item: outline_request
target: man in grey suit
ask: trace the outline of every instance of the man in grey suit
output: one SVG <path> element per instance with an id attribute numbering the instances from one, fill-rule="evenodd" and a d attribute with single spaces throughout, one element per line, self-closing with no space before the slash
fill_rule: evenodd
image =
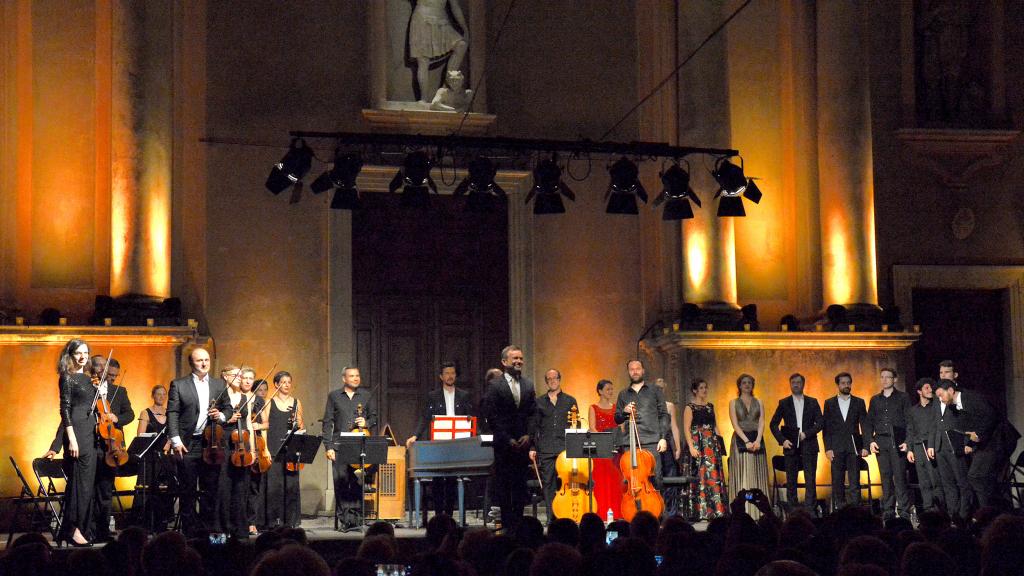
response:
<path id="1" fill-rule="evenodd" d="M 222 532 L 217 513 L 218 482 L 222 467 L 222 463 L 206 463 L 203 458 L 203 432 L 209 419 L 213 419 L 223 422 L 230 416 L 231 406 L 225 391 L 226 384 L 223 379 L 210 376 L 211 359 L 208 351 L 202 348 L 195 348 L 188 357 L 192 369 L 189 375 L 174 380 L 170 383 L 167 412 L 167 433 L 170 439 L 173 453 L 178 457 L 177 472 L 181 493 L 179 505 L 183 527 L 187 533 L 197 533 L 205 529 L 216 534 Z M 197 486 L 199 498 L 199 516 L 195 508 Z"/>
<path id="2" fill-rule="evenodd" d="M 530 446 L 529 425 L 536 406 L 533 382 L 521 374 L 525 359 L 522 350 L 518 346 L 510 345 L 502 349 L 501 360 L 503 368 L 502 377 L 491 383 L 484 395 L 481 411 L 494 437 L 495 476 L 492 492 L 495 503 L 500 507 L 503 530 L 507 534 L 514 534 L 523 517 L 523 509 L 528 500 L 526 484 L 529 466 L 528 451 Z"/>

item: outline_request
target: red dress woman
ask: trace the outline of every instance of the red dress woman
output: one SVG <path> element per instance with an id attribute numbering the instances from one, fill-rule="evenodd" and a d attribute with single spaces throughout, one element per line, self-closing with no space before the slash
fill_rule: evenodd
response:
<path id="1" fill-rule="evenodd" d="M 620 508 L 623 491 L 623 481 L 617 465 L 617 456 L 612 459 L 597 459 L 593 460 L 594 497 L 596 501 L 596 512 L 604 519 L 610 508 L 615 519 L 622 518 Z M 619 429 L 614 418 L 615 411 L 613 399 L 616 395 L 612 381 L 602 380 L 597 384 L 597 391 L 599 395 L 599 402 L 590 406 L 590 414 L 589 427 L 591 431 L 600 432 L 612 431 L 617 434 Z"/>

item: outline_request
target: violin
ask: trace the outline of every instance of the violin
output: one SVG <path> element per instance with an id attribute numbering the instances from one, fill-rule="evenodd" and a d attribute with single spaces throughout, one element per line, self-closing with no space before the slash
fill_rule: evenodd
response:
<path id="1" fill-rule="evenodd" d="M 650 477 L 656 470 L 655 456 L 641 447 L 637 430 L 635 410 L 630 413 L 629 440 L 629 451 L 620 458 L 619 463 L 620 472 L 628 485 L 621 502 L 621 510 L 623 517 L 626 521 L 631 521 L 637 512 L 643 510 L 647 511 L 659 518 L 664 509 L 664 501 L 660 493 L 651 482 Z"/>
<path id="2" fill-rule="evenodd" d="M 207 464 L 214 465 L 219 465 L 224 462 L 226 455 L 226 436 L 224 427 L 219 421 L 219 419 L 208 417 L 203 434 L 203 459 Z M 227 384 L 221 394 L 215 399 L 211 399 L 208 410 L 214 409 L 221 398 L 240 375 L 239 371 L 232 380 L 232 382 Z"/>
<path id="3" fill-rule="evenodd" d="M 557 518 L 569 518 L 578 523 L 583 514 L 596 508 L 596 501 L 589 487 L 590 473 L 583 458 L 568 458 L 564 450 L 558 456 L 555 463 L 556 470 L 561 482 L 561 488 L 555 495 L 552 502 L 552 511 Z M 568 419 L 569 427 L 575 429 L 579 427 L 579 415 L 578 408 L 575 404 L 568 413 Z"/>
<path id="4" fill-rule="evenodd" d="M 243 421 L 246 417 L 241 415 L 236 422 L 236 427 L 231 433 L 231 441 L 234 448 L 231 457 L 231 465 L 238 467 L 248 467 L 253 465 L 256 460 L 256 456 L 253 443 L 252 432 L 247 427 L 243 427 Z M 243 395 L 238 406 L 234 408 L 239 411 L 243 410 L 248 403 Z"/>
<path id="5" fill-rule="evenodd" d="M 105 463 L 109 466 L 115 468 L 128 464 L 129 456 L 125 444 L 123 431 L 113 422 L 113 415 L 110 409 L 110 404 L 104 396 L 99 393 L 100 384 L 107 378 L 107 369 L 105 364 L 103 372 L 99 377 L 95 375 L 91 377 L 93 385 L 97 387 L 97 398 L 95 402 L 96 424 L 96 434 L 101 438 L 105 445 Z M 106 360 L 109 364 L 110 357 Z M 114 394 L 118 393 L 116 388 Z"/>
<path id="6" fill-rule="evenodd" d="M 256 454 L 256 460 L 252 467 L 253 471 L 259 473 L 266 473 L 272 465 L 273 461 L 273 456 L 269 448 L 265 431 L 261 429 L 256 431 L 254 439 L 254 450 Z M 275 391 L 266 398 L 262 407 L 257 411 L 253 411 L 250 415 L 250 422 L 256 422 L 257 416 L 266 419 L 265 413 L 280 390 L 280 386 L 275 383 Z M 276 369 L 277 364 L 275 364 L 273 369 Z"/>
<path id="7" fill-rule="evenodd" d="M 359 426 L 354 423 L 351 432 L 356 433 L 360 433 L 366 436 L 370 436 L 371 434 L 369 429 L 364 426 Z M 365 418 L 365 412 L 362 404 L 360 402 L 356 408 L 354 419 Z M 364 465 L 358 464 L 350 464 L 351 468 L 359 470 L 369 468 L 373 465 L 368 464 Z"/>

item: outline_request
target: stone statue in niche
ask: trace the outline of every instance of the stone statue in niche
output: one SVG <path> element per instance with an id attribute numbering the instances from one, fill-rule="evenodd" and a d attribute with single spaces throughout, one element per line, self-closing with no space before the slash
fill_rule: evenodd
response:
<path id="1" fill-rule="evenodd" d="M 915 24 L 917 72 L 917 107 L 919 119 L 924 126 L 947 127 L 980 127 L 990 124 L 990 95 L 988 89 L 991 63 L 988 57 L 990 43 L 985 31 L 987 27 L 986 11 L 989 3 L 970 0 L 922 0 L 916 4 Z"/>
<path id="2" fill-rule="evenodd" d="M 414 5 L 408 28 L 408 45 L 409 55 L 416 63 L 416 81 L 419 94 L 419 102 L 424 108 L 445 109 L 439 106 L 449 107 L 451 111 L 458 108 L 438 101 L 439 90 L 446 90 L 445 98 L 452 102 L 464 98 L 466 94 L 457 94 L 455 90 L 462 90 L 461 67 L 467 51 L 469 29 L 458 0 L 412 0 Z M 445 63 L 446 71 L 447 87 L 435 87 L 430 81 L 430 67 Z M 451 72 L 459 72 L 459 88 L 452 87 Z"/>

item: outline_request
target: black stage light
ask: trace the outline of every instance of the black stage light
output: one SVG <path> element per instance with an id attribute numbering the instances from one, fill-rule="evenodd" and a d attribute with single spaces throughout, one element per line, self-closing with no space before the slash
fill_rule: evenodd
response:
<path id="1" fill-rule="evenodd" d="M 291 143 L 288 151 L 279 163 L 274 165 L 265 183 L 267 189 L 274 194 L 279 194 L 293 185 L 300 184 L 302 179 L 311 167 L 313 152 L 301 138 L 294 138 Z"/>
<path id="2" fill-rule="evenodd" d="M 562 168 L 557 164 L 557 159 L 553 158 L 540 161 L 534 170 L 534 185 L 525 199 L 528 204 L 535 197 L 533 213 L 537 215 L 547 214 L 564 213 L 565 209 L 561 196 L 563 195 L 575 202 L 575 195 L 561 178 Z"/>
<path id="3" fill-rule="evenodd" d="M 639 173 L 636 164 L 625 157 L 622 157 L 608 168 L 610 179 L 610 184 L 605 196 L 608 201 L 606 213 L 613 214 L 638 214 L 637 197 L 647 204 L 647 194 L 638 177 Z"/>
<path id="4" fill-rule="evenodd" d="M 720 197 L 717 215 L 721 217 L 745 217 L 745 212 L 741 197 L 745 197 L 756 204 L 760 202 L 762 193 L 753 181 L 745 177 L 742 165 L 738 166 L 732 163 L 726 158 L 720 158 L 717 162 L 712 174 L 719 186 L 718 190 L 715 195 L 716 199 Z"/>
<path id="5" fill-rule="evenodd" d="M 506 196 L 505 192 L 495 181 L 497 169 L 491 160 L 483 156 L 479 156 L 470 162 L 468 168 L 468 174 L 454 190 L 454 195 L 459 196 L 468 194 L 466 207 L 469 211 L 478 212 L 493 212 L 496 198 Z"/>
<path id="6" fill-rule="evenodd" d="M 403 166 L 396 174 L 389 186 L 389 190 L 393 193 L 402 187 L 401 204 L 407 207 L 421 208 L 429 206 L 429 193 L 432 189 L 437 194 L 437 188 L 429 173 L 432 167 L 432 162 L 425 152 L 418 151 L 407 154 Z"/>
<path id="7" fill-rule="evenodd" d="M 674 221 L 693 218 L 694 214 L 690 202 L 692 202 L 701 208 L 701 202 L 699 198 L 689 185 L 689 173 L 678 164 L 674 164 L 659 175 L 664 188 L 662 194 L 657 197 L 651 206 L 656 207 L 664 203 L 665 207 L 661 218 L 665 221 Z"/>
<path id="8" fill-rule="evenodd" d="M 341 209 L 352 210 L 360 208 L 361 204 L 359 193 L 356 185 L 356 181 L 363 165 L 361 158 L 357 153 L 347 153 L 337 150 L 335 156 L 334 163 L 331 169 L 321 174 L 311 185 L 311 189 L 314 193 L 319 194 L 332 188 L 336 189 L 330 205 L 331 209 Z"/>

